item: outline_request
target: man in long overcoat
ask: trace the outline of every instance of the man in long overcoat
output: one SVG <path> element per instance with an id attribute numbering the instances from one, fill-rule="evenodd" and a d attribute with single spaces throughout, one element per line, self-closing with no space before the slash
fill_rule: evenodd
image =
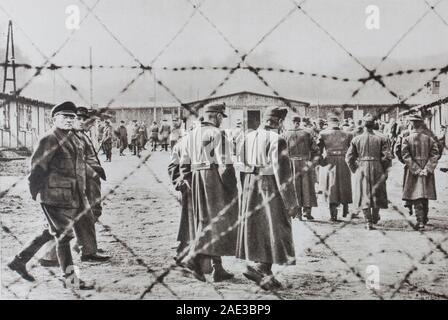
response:
<path id="1" fill-rule="evenodd" d="M 352 201 L 351 173 L 345 161 L 345 156 L 353 137 L 351 133 L 346 132 L 340 129 L 339 124 L 339 118 L 335 115 L 330 115 L 328 121 L 328 127 L 324 130 L 320 132 L 319 139 L 319 145 L 322 156 L 320 164 L 323 168 L 325 176 L 323 180 L 324 185 L 323 190 L 324 196 L 329 206 L 331 221 L 337 221 L 338 207 L 341 203 L 343 206 L 343 218 L 349 214 L 348 206 Z"/>
<path id="2" fill-rule="evenodd" d="M 65 102 L 53 107 L 51 112 L 54 122 L 54 127 L 47 132 L 39 141 L 31 159 L 31 171 L 28 179 L 32 199 L 36 201 L 39 194 L 42 208 L 47 219 L 50 231 L 46 230 L 33 239 L 7 266 L 17 272 L 26 280 L 34 281 L 34 277 L 29 274 L 26 269 L 26 264 L 37 252 L 40 248 L 54 237 L 56 241 L 57 257 L 64 279 L 64 285 L 81 289 L 93 289 L 93 285 L 88 285 L 83 281 L 79 279 L 74 271 L 70 242 L 73 237 L 73 229 L 78 239 L 85 230 L 78 222 L 83 216 L 92 214 L 86 192 L 86 152 L 84 143 L 78 139 L 72 130 L 77 108 L 72 102 Z M 92 247 L 91 252 L 95 253 L 96 248 Z M 86 253 L 88 248 L 82 248 Z"/>
<path id="3" fill-rule="evenodd" d="M 289 155 L 291 162 L 294 179 L 294 185 L 300 208 L 297 217 L 302 221 L 302 211 L 308 220 L 314 220 L 311 213 L 312 207 L 317 207 L 317 199 L 315 189 L 315 175 L 313 170 L 319 159 L 319 149 L 311 133 L 307 130 L 300 127 L 301 119 L 299 116 L 294 116 L 292 120 L 294 124 L 295 128 L 284 133 L 284 136 L 287 143 Z"/>
<path id="4" fill-rule="evenodd" d="M 111 162 L 112 152 L 112 146 L 113 130 L 109 120 L 106 120 L 105 123 L 103 134 L 102 142 L 103 150 L 105 151 L 106 157 L 106 162 Z"/>
<path id="5" fill-rule="evenodd" d="M 124 120 L 120 121 L 120 126 L 116 129 L 115 133 L 119 140 L 119 154 L 120 156 L 124 156 L 123 152 L 128 146 L 128 136 L 127 131 Z"/>
<path id="6" fill-rule="evenodd" d="M 151 151 L 156 151 L 158 140 L 158 135 L 159 129 L 156 121 L 154 121 L 153 124 L 150 129 L 150 135 Z"/>
<path id="7" fill-rule="evenodd" d="M 194 242 L 189 255 L 187 264 L 199 280 L 205 281 L 200 265 L 202 264 L 203 256 L 207 256 L 212 259 L 213 277 L 215 282 L 226 280 L 232 278 L 233 274 L 229 273 L 222 267 L 221 256 L 235 256 L 236 242 L 236 229 L 234 225 L 238 218 L 238 197 L 236 176 L 231 157 L 231 143 L 227 138 L 224 130 L 219 129 L 225 114 L 225 104 L 213 104 L 204 107 L 204 121 L 186 136 L 185 147 L 181 163 L 181 173 L 191 186 L 193 202 L 193 212 L 197 220 Z"/>
<path id="8" fill-rule="evenodd" d="M 159 133 L 159 142 L 161 146 L 162 150 L 168 151 L 169 139 L 170 134 L 171 132 L 171 128 L 166 119 L 165 118 L 162 122 L 162 125 L 160 126 Z"/>
<path id="9" fill-rule="evenodd" d="M 417 229 L 423 229 L 428 221 L 428 213 L 429 211 L 428 200 L 437 200 L 434 172 L 437 165 L 440 154 L 439 147 L 436 140 L 426 133 L 424 123 L 420 116 L 414 115 L 409 118 L 411 125 L 411 129 L 408 135 L 403 138 L 401 146 L 401 156 L 407 168 L 404 175 L 403 198 L 408 204 L 413 206 L 416 214 L 417 224 Z"/>
<path id="10" fill-rule="evenodd" d="M 386 190 L 387 171 L 392 163 L 392 158 L 389 141 L 386 136 L 374 131 L 375 122 L 374 118 L 371 114 L 367 114 L 364 119 L 364 123 L 365 129 L 363 134 L 356 136 L 351 143 L 345 159 L 350 169 L 354 175 L 354 204 L 362 210 L 367 223 L 366 229 L 371 230 L 375 229 L 373 225 L 377 223 L 380 219 L 379 211 L 388 207 L 387 188 Z"/>
<path id="11" fill-rule="evenodd" d="M 247 134 L 243 148 L 245 148 L 245 167 L 242 173 L 243 186 L 240 218 L 241 222 L 238 229 L 237 257 L 255 262 L 255 267 L 249 266 L 243 274 L 249 279 L 255 282 L 263 288 L 268 290 L 277 288 L 282 285 L 272 276 L 272 264 L 295 264 L 295 253 L 292 234 L 291 218 L 297 214 L 299 207 L 294 185 L 293 176 L 286 142 L 284 138 L 278 134 L 279 125 L 282 117 L 282 110 L 274 106 L 267 108 L 263 117 L 263 122 L 258 129 Z"/>
<path id="12" fill-rule="evenodd" d="M 197 224 L 195 221 L 195 217 L 193 213 L 192 204 L 192 196 L 191 187 L 188 182 L 181 173 L 180 168 L 180 162 L 182 158 L 182 152 L 185 152 L 185 141 L 186 135 L 184 135 L 173 148 L 169 165 L 168 166 L 168 173 L 171 179 L 173 185 L 177 191 L 181 192 L 181 203 L 182 205 L 180 221 L 177 239 L 179 242 L 177 249 L 177 260 L 181 260 L 183 258 L 181 254 L 195 238 L 195 227 Z M 192 125 L 191 129 L 193 129 Z"/>

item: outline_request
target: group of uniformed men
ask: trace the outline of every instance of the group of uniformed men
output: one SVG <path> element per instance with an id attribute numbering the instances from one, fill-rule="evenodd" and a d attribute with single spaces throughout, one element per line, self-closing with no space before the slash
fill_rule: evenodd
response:
<path id="1" fill-rule="evenodd" d="M 386 137 L 375 130 L 375 119 L 369 114 L 364 118 L 362 131 L 355 134 L 341 130 L 338 117 L 333 115 L 328 118 L 328 126 L 317 135 L 310 129 L 302 126 L 300 116 L 293 117 L 294 129 L 279 133 L 288 110 L 274 106 L 266 108 L 260 128 L 232 140 L 220 126 L 226 116 L 224 103 L 204 106 L 204 115 L 200 121 L 196 121 L 174 147 L 168 170 L 175 188 L 182 193 L 182 211 L 178 238 L 180 242 L 176 262 L 189 269 L 198 280 L 205 281 L 205 273 L 211 272 L 215 282 L 231 279 L 235 276 L 223 268 L 221 256 L 231 256 L 256 262 L 242 273 L 266 290 L 275 290 L 283 285 L 272 275 L 272 264 L 295 264 L 295 256 L 291 223 L 292 218 L 313 220 L 311 208 L 317 206 L 314 184 L 317 178 L 315 167 L 319 165 L 324 197 L 328 203 L 331 221 L 337 221 L 338 206 L 342 204 L 344 217 L 348 215 L 348 205 L 353 202 L 364 213 L 367 230 L 373 230 L 380 219 L 379 210 L 388 206 L 386 186 L 387 174 L 392 162 L 391 146 Z M 107 179 L 87 132 L 92 122 L 87 108 L 77 107 L 71 102 L 65 102 L 54 107 L 51 112 L 55 126 L 41 138 L 32 156 L 29 183 L 32 198 L 36 200 L 39 194 L 42 208 L 49 226 L 31 241 L 7 266 L 29 281 L 34 281 L 34 277 L 26 270 L 26 264 L 47 242 L 55 241 L 57 262 L 41 261 L 43 265 L 59 264 L 65 280 L 63 285 L 87 290 L 94 288 L 78 278 L 74 270 L 70 242 L 75 232 L 82 261 L 106 261 L 111 257 L 99 255 L 96 241 L 95 224 L 101 214 L 101 179 Z M 397 158 L 405 164 L 404 173 L 403 199 L 408 207 L 416 211 L 417 229 L 423 229 L 428 221 L 428 200 L 436 200 L 434 171 L 441 153 L 436 142 L 419 116 L 411 116 L 410 128 L 401 135 L 395 146 Z"/>
<path id="2" fill-rule="evenodd" d="M 310 209 L 317 206 L 315 183 L 317 178 L 316 167 L 320 166 L 319 180 L 323 187 L 323 195 L 329 205 L 330 221 L 337 221 L 338 206 L 342 205 L 344 218 L 349 214 L 349 204 L 353 203 L 364 214 L 367 230 L 373 230 L 380 219 L 379 210 L 388 207 L 386 183 L 393 156 L 390 143 L 385 135 L 375 130 L 377 125 L 373 116 L 368 113 L 363 120 L 363 128 L 352 133 L 342 130 L 337 115 L 329 115 L 327 127 L 316 135 L 314 131 L 301 125 L 301 117 L 293 117 L 294 129 L 280 132 L 288 110 L 274 106 L 266 108 L 260 128 L 246 133 L 236 144 L 234 137 L 230 139 L 220 127 L 225 114 L 225 104 L 212 104 L 204 107 L 204 119 L 194 123 L 174 148 L 168 170 L 175 188 L 182 193 L 182 210 L 178 238 L 180 242 L 176 259 L 177 263 L 187 268 L 198 280 L 205 281 L 205 273 L 212 271 L 213 280 L 217 282 L 235 277 L 223 268 L 221 256 L 233 256 L 255 262 L 242 273 L 266 290 L 278 289 L 282 284 L 272 275 L 272 264 L 295 264 L 295 258 L 291 224 L 291 218 L 314 220 Z M 436 199 L 434 173 L 440 154 L 436 141 L 426 130 L 423 119 L 418 115 L 409 117 L 410 129 L 401 135 L 395 149 L 399 159 L 405 164 L 403 198 L 408 206 L 415 209 L 417 220 L 416 229 L 424 229 L 428 219 L 428 200 Z"/>
<path id="3" fill-rule="evenodd" d="M 62 271 L 64 287 L 68 287 L 76 289 L 93 289 L 93 285 L 85 282 L 79 278 L 75 271 L 70 243 L 75 233 L 77 241 L 75 248 L 81 255 L 81 262 L 104 262 L 109 260 L 109 256 L 98 254 L 102 251 L 97 247 L 95 223 L 102 213 L 101 200 L 101 181 L 106 179 L 105 172 L 97 156 L 97 152 L 87 132 L 94 122 L 87 108 L 77 107 L 71 102 L 65 102 L 55 106 L 51 111 L 54 125 L 39 141 L 31 159 L 31 169 L 29 177 L 29 188 L 33 200 L 39 200 L 44 214 L 46 218 L 48 226 L 20 251 L 7 266 L 29 281 L 35 281 L 34 277 L 27 271 L 26 265 L 37 252 L 45 245 L 50 244 L 45 257 L 39 260 L 42 266 L 48 267 L 59 265 Z"/>

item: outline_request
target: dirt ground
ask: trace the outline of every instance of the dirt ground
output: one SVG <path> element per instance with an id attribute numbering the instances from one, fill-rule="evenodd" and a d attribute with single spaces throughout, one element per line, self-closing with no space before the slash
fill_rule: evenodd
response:
<path id="1" fill-rule="evenodd" d="M 382 217 L 377 231 L 365 231 L 363 218 L 344 219 L 338 223 L 330 223 L 325 204 L 319 198 L 319 208 L 314 209 L 315 222 L 293 221 L 293 228 L 297 263 L 293 266 L 274 266 L 274 272 L 285 287 L 277 292 L 265 292 L 241 275 L 247 263 L 234 258 L 224 258 L 224 265 L 237 276 L 230 282 L 214 284 L 210 279 L 205 283 L 199 282 L 181 270 L 175 268 L 164 277 L 164 282 L 155 284 L 144 299 L 373 299 L 446 299 L 448 295 L 448 232 L 448 176 L 438 171 L 437 180 L 439 200 L 430 203 L 430 221 L 426 230 L 422 233 L 413 230 L 410 224 L 416 218 L 409 216 L 402 206 L 400 198 L 402 168 L 399 163 L 395 163 L 388 181 L 389 198 L 405 215 L 391 209 L 382 211 Z M 103 203 L 103 215 L 97 229 L 99 247 L 107 251 L 112 257 L 110 262 L 101 264 L 83 263 L 74 255 L 81 278 L 95 282 L 96 290 L 75 292 L 63 288 L 58 276 L 59 268 L 44 268 L 37 264 L 37 258 L 33 259 L 28 266 L 37 281 L 33 283 L 26 282 L 6 267 L 8 262 L 32 236 L 41 231 L 44 225 L 43 215 L 38 204 L 30 199 L 26 181 L 27 161 L 0 162 L 0 192 L 9 190 L 0 201 L 2 230 L 1 235 L 1 299 L 137 299 L 173 261 L 180 210 L 177 193 L 171 187 L 166 169 L 169 158 L 168 152 L 157 152 L 150 155 L 146 150 L 141 159 L 133 156 L 120 157 L 114 152 L 113 163 L 103 163 L 108 177 L 102 188 L 104 193 L 114 190 Z M 370 265 L 376 266 L 379 273 L 379 288 L 372 290 L 366 286 L 366 277 L 371 279 Z M 136 171 L 139 162 L 148 154 L 149 160 Z"/>

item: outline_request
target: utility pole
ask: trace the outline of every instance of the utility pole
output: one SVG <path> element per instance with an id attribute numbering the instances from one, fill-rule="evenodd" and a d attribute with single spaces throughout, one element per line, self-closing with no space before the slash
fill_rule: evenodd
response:
<path id="1" fill-rule="evenodd" d="M 6 84 L 9 80 L 13 83 L 13 94 L 15 95 L 17 90 L 16 87 L 16 70 L 15 57 L 14 46 L 13 31 L 12 22 L 10 19 L 8 26 L 7 40 L 6 47 L 6 53 L 4 67 L 3 90 L 2 92 L 5 93 L 6 89 Z M 12 69 L 12 78 L 8 78 L 8 68 L 11 67 Z"/>

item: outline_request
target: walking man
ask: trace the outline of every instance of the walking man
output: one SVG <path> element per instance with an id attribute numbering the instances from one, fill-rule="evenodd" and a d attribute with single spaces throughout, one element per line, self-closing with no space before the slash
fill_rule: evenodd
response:
<path id="1" fill-rule="evenodd" d="M 389 142 L 385 136 L 374 131 L 375 123 L 374 117 L 370 114 L 367 114 L 364 119 L 365 130 L 362 134 L 355 137 L 351 143 L 345 159 L 351 171 L 354 175 L 354 204 L 362 210 L 367 223 L 366 230 L 375 230 L 374 226 L 380 219 L 379 211 L 388 207 L 387 192 L 386 188 L 387 172 L 392 163 L 392 159 Z"/>
<path id="2" fill-rule="evenodd" d="M 54 237 L 56 239 L 57 257 L 64 279 L 64 285 L 78 289 L 93 289 L 93 287 L 78 279 L 74 269 L 70 245 L 70 241 L 73 237 L 73 229 L 78 239 L 85 230 L 77 222 L 85 215 L 92 215 L 86 192 L 86 151 L 82 142 L 75 135 L 72 130 L 77 108 L 72 102 L 65 102 L 53 107 L 51 113 L 55 126 L 40 139 L 31 159 L 31 171 L 29 177 L 30 192 L 33 200 L 37 200 L 39 194 L 41 205 L 49 225 L 50 231 L 46 230 L 31 241 L 7 266 L 17 272 L 25 279 L 32 282 L 35 278 L 26 271 L 26 264 L 37 252 L 42 246 Z"/>
<path id="3" fill-rule="evenodd" d="M 292 120 L 294 124 L 294 129 L 287 131 L 284 135 L 287 143 L 289 156 L 292 166 L 292 171 L 294 179 L 294 185 L 300 209 L 297 214 L 297 219 L 302 220 L 302 211 L 308 220 L 312 220 L 314 219 L 311 213 L 312 207 L 317 207 L 317 199 L 315 191 L 315 176 L 313 171 L 315 166 L 319 159 L 319 149 L 313 137 L 309 131 L 301 128 L 301 118 L 298 116 L 294 116 Z"/>
<path id="4" fill-rule="evenodd" d="M 241 209 L 240 217 L 241 221 L 238 230 L 237 257 L 255 262 L 255 266 L 249 266 L 243 274 L 249 279 L 255 282 L 264 289 L 271 290 L 282 286 L 272 275 L 272 264 L 295 264 L 295 254 L 292 235 L 291 218 L 297 214 L 299 207 L 293 181 L 293 178 L 286 140 L 278 134 L 280 124 L 284 111 L 276 106 L 267 108 L 263 116 L 263 122 L 258 129 L 247 134 L 245 143 L 243 145 L 245 149 L 245 167 L 242 173 L 243 185 Z"/>
<path id="5" fill-rule="evenodd" d="M 343 217 L 347 216 L 349 212 L 348 206 L 352 201 L 351 174 L 344 158 L 352 140 L 352 134 L 340 129 L 339 124 L 339 118 L 335 115 L 330 115 L 328 119 L 328 127 L 324 130 L 320 132 L 319 141 L 319 147 L 323 156 L 320 163 L 323 168 L 323 172 L 324 176 L 322 189 L 326 200 L 329 205 L 330 215 L 330 221 L 337 222 L 338 211 L 338 207 L 341 203 L 343 207 Z"/>

